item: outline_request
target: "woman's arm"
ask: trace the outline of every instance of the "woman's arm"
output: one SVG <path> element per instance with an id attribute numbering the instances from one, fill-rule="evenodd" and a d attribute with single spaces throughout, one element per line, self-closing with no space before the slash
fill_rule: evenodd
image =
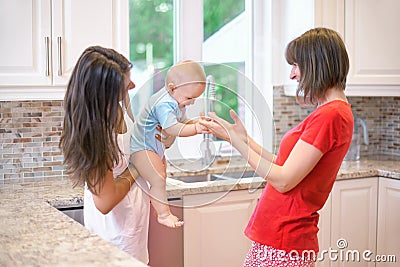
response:
<path id="1" fill-rule="evenodd" d="M 247 143 L 250 148 L 251 149 L 263 158 L 270 162 L 275 162 L 276 156 L 276 155 L 270 152 L 264 148 L 255 141 L 249 136 L 247 136 Z"/>
<path id="2" fill-rule="evenodd" d="M 241 153 L 244 158 L 246 158 L 249 164 L 256 172 L 260 176 L 267 180 L 269 184 L 273 186 L 279 192 L 284 193 L 289 191 L 299 184 L 302 180 L 315 166 L 323 155 L 322 152 L 313 146 L 301 140 L 298 141 L 283 166 L 276 165 L 271 161 L 263 158 L 253 150 L 248 147 L 243 141 L 232 139 L 232 145 Z"/>
<path id="3" fill-rule="evenodd" d="M 251 167 L 255 170 L 257 174 L 264 178 L 277 190 L 282 193 L 289 191 L 295 187 L 315 166 L 323 155 L 322 152 L 313 146 L 301 140 L 299 140 L 291 152 L 288 158 L 283 166 L 274 165 L 275 156 L 264 149 L 253 140 L 243 133 L 243 129 L 238 126 L 238 120 L 237 116 L 233 116 L 231 111 L 231 116 L 235 123 L 231 124 L 213 114 L 209 114 L 213 120 L 202 122 L 204 126 L 208 127 L 211 132 L 231 143 L 241 154 L 248 162 Z"/>
<path id="4" fill-rule="evenodd" d="M 138 172 L 132 167 L 134 166 L 129 166 L 125 171 L 114 180 L 113 173 L 112 171 L 108 171 L 106 175 L 104 184 L 103 184 L 102 188 L 96 188 L 97 194 L 93 194 L 93 199 L 96 207 L 102 214 L 106 214 L 110 212 L 125 196 L 129 191 L 131 186 L 135 181 L 134 177 L 138 177 Z"/>

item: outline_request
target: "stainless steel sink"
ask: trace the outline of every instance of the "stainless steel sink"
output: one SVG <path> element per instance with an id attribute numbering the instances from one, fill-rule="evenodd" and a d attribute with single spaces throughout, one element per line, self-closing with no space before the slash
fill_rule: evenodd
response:
<path id="1" fill-rule="evenodd" d="M 259 177 L 259 175 L 253 171 L 240 171 L 236 172 L 225 172 L 221 174 L 214 174 L 212 175 L 220 179 L 237 179 L 244 178 Z"/>
<path id="2" fill-rule="evenodd" d="M 75 206 L 65 206 L 54 207 L 65 214 L 76 221 L 83 225 L 84 225 L 83 208 L 83 206 L 82 205 L 79 205 Z"/>
<path id="3" fill-rule="evenodd" d="M 168 177 L 168 178 L 186 183 L 202 182 L 209 181 L 213 181 L 217 179 L 214 175 L 210 174 L 205 174 L 201 175 L 185 176 L 172 177 Z"/>
<path id="4" fill-rule="evenodd" d="M 258 177 L 258 175 L 253 171 L 241 171 L 239 172 L 229 172 L 208 174 L 198 175 L 188 176 L 172 177 L 168 177 L 168 178 L 186 183 L 202 182 L 211 181 L 235 180 L 237 179 L 244 178 Z"/>

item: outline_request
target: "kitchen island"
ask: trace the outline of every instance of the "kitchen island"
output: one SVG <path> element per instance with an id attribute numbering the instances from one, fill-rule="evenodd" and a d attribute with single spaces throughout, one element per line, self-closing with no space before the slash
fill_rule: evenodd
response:
<path id="1" fill-rule="evenodd" d="M 83 187 L 72 188 L 70 180 L 61 179 L 30 183 L 8 184 L 0 184 L 0 266 L 145 266 L 111 244 L 92 234 L 81 225 L 53 207 L 55 206 L 71 206 L 82 205 L 83 199 Z M 342 180 L 377 176 L 400 180 L 400 160 L 395 158 L 383 156 L 372 159 L 351 162 L 344 162 L 339 172 L 337 179 Z M 167 188 L 169 196 L 179 196 L 235 190 L 244 190 L 256 187 L 263 187 L 266 183 L 254 178 L 248 178 L 226 181 L 213 181 L 194 183 L 181 183 L 169 178 Z M 170 177 L 181 175 L 192 175 L 194 172 L 184 172 L 171 166 L 168 171 Z M 194 174 L 206 172 L 220 172 L 219 167 L 214 166 L 208 169 Z M 240 167 L 239 162 L 229 167 L 233 169 Z M 226 168 L 222 163 L 220 167 Z"/>
<path id="2" fill-rule="evenodd" d="M 70 181 L 47 181 L 43 182 L 20 184 L 6 184 L 0 185 L 0 266 L 132 266 L 137 267 L 146 266 L 111 244 L 91 233 L 79 223 L 73 220 L 49 204 L 53 200 L 69 205 L 74 205 L 82 203 L 83 192 L 82 188 L 72 189 Z"/>

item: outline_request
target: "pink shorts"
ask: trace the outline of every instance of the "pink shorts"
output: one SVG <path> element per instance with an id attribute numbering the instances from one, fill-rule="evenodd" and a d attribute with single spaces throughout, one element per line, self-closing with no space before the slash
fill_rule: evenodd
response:
<path id="1" fill-rule="evenodd" d="M 244 262 L 243 267 L 314 267 L 314 259 L 304 259 L 300 256 L 296 255 L 291 255 L 284 251 L 276 249 L 270 246 L 264 245 L 253 241 L 250 249 L 246 257 Z"/>

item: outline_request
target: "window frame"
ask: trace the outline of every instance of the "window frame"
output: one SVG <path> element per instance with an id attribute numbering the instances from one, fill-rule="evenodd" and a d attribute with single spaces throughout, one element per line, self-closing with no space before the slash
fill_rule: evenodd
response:
<path id="1" fill-rule="evenodd" d="M 271 18 L 271 13 L 272 5 L 271 1 L 259 0 L 245 0 L 245 10 L 248 21 L 249 32 L 248 45 L 249 48 L 245 60 L 245 76 L 252 81 L 261 92 L 265 99 L 261 100 L 250 91 L 246 99 L 250 99 L 249 107 L 258 107 L 265 108 L 265 101 L 271 109 L 268 112 L 272 113 L 273 98 L 271 76 L 271 42 L 267 41 L 272 34 L 270 27 L 272 20 L 266 18 Z M 174 40 L 174 62 L 186 59 L 191 59 L 202 62 L 202 48 L 204 31 L 203 26 L 203 0 L 174 0 Z M 264 121 L 261 123 L 252 117 L 252 112 L 246 106 L 245 115 L 246 128 L 251 135 L 266 148 L 272 149 L 273 129 L 273 122 Z M 255 33 L 260 34 L 260 36 L 255 36 Z"/>

